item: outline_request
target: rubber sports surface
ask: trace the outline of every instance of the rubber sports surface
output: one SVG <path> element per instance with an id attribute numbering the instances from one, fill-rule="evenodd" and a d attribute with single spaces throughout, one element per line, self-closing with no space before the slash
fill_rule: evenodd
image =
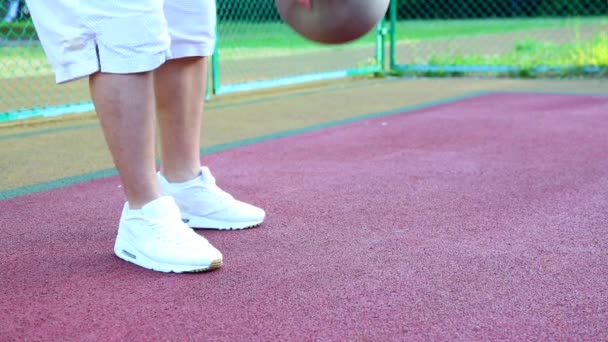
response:
<path id="1" fill-rule="evenodd" d="M 0 262 L 3 292 L 0 309 L 0 336 L 5 340 L 361 340 L 446 339 L 565 339 L 602 340 L 608 338 L 608 138 L 608 96 L 491 93 L 405 112 L 381 115 L 212 153 L 204 157 L 225 189 L 268 210 L 268 221 L 260 228 L 239 232 L 201 232 L 225 253 L 225 267 L 207 274 L 169 275 L 142 270 L 113 256 L 112 245 L 123 196 L 116 175 L 0 201 Z"/>

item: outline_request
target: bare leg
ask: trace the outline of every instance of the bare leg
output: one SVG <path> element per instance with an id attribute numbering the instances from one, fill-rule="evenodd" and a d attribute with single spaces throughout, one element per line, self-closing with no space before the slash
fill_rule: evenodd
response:
<path id="1" fill-rule="evenodd" d="M 161 172 L 170 182 L 184 182 L 194 178 L 200 173 L 200 129 L 202 122 L 202 114 L 206 89 L 207 71 L 207 57 L 191 57 L 172 60 L 168 61 L 155 71 L 154 77 L 161 148 Z"/>
<path id="2" fill-rule="evenodd" d="M 206 85 L 206 58 L 173 59 L 155 71 L 155 90 L 156 90 L 162 161 L 161 171 L 164 176 L 159 179 L 164 193 L 174 198 L 181 210 L 182 217 L 191 227 L 221 229 L 243 229 L 260 225 L 265 218 L 265 212 L 261 209 L 233 198 L 216 186 L 213 177 L 208 169 L 200 169 L 200 130 Z M 177 185 L 168 183 L 186 183 Z"/>
<path id="3" fill-rule="evenodd" d="M 122 183 L 131 208 L 136 209 L 140 208 L 147 203 L 160 197 L 159 185 L 155 173 L 155 129 L 153 75 L 148 73 L 122 75 L 102 73 L 97 73 L 89 77 L 91 93 L 104 134 L 115 164 L 119 172 Z"/>

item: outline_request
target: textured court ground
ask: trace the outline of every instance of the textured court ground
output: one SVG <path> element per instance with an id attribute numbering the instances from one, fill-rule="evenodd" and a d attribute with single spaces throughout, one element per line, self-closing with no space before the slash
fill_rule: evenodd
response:
<path id="1" fill-rule="evenodd" d="M 240 232 L 203 232 L 226 256 L 226 267 L 214 273 L 190 275 L 161 275 L 127 264 L 112 255 L 112 245 L 123 196 L 116 176 L 98 178 L 111 172 L 98 127 L 91 119 L 22 127 L 6 127 L 0 133 L 3 149 L 0 213 L 0 262 L 3 292 L 0 310 L 0 336 L 7 340 L 355 340 L 454 339 L 563 340 L 608 340 L 608 233 L 608 88 L 604 81 L 567 82 L 455 80 L 370 80 L 328 85 L 290 93 L 265 94 L 257 98 L 238 98 L 211 103 L 204 135 L 207 154 L 202 160 L 211 166 L 222 185 L 236 195 L 265 207 L 270 215 L 263 228 Z"/>

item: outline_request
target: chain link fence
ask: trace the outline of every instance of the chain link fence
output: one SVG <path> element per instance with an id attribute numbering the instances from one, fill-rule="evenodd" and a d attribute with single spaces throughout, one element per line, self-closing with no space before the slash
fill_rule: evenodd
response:
<path id="1" fill-rule="evenodd" d="M 377 34 L 373 32 L 354 43 L 338 46 L 329 46 L 312 43 L 299 36 L 281 21 L 273 0 L 218 0 L 219 23 L 218 28 L 218 51 L 215 56 L 213 67 L 216 94 L 222 93 L 298 83 L 306 81 L 319 80 L 367 73 L 381 70 L 383 56 L 378 56 L 383 50 L 377 48 Z"/>
<path id="2" fill-rule="evenodd" d="M 526 76 L 538 73 L 552 73 L 563 75 L 594 73 L 605 74 L 608 66 L 608 0 L 494 0 L 394 0 L 391 5 L 391 42 L 390 64 L 392 69 L 432 75 L 448 75 L 473 72 L 508 73 L 520 76 Z"/>
<path id="3" fill-rule="evenodd" d="M 325 46 L 307 41 L 290 30 L 280 19 L 274 5 L 274 0 L 218 0 L 218 46 L 212 62 L 212 89 L 215 94 L 243 91 L 379 72 L 387 67 L 398 72 L 432 75 L 454 75 L 471 72 L 502 73 L 518 76 L 524 76 L 539 72 L 608 74 L 608 1 L 601 0 L 393 0 L 387 18 L 389 22 L 386 27 L 381 22 L 376 31 L 351 44 L 339 46 Z M 59 86 L 55 85 L 52 70 L 38 41 L 23 0 L 0 0 L 0 100 L 0 122 L 38 116 L 50 116 L 92 110 L 86 80 Z M 390 34 L 389 63 L 384 62 L 384 35 Z"/>
<path id="4" fill-rule="evenodd" d="M 215 94 L 252 90 L 370 73 L 382 70 L 383 49 L 377 48 L 384 45 L 382 41 L 378 42 L 376 32 L 372 32 L 356 42 L 341 46 L 326 46 L 309 42 L 294 33 L 281 21 L 274 4 L 274 0 L 218 0 L 218 47 L 212 62 L 212 89 Z M 55 85 L 52 70 L 37 39 L 36 33 L 27 12 L 24 1 L 0 0 L 0 34 L 0 122 L 40 116 L 52 116 L 93 110 L 86 80 L 79 81 L 59 86 Z M 16 16 L 10 15 L 16 3 L 18 7 Z"/>
<path id="5" fill-rule="evenodd" d="M 38 42 L 36 33 L 29 17 L 29 13 L 23 0 L 0 0 L 0 122 L 20 119 L 38 115 L 41 109 L 49 110 L 45 113 L 50 115 L 64 111 L 78 111 L 80 106 L 89 102 L 86 85 L 82 81 L 63 87 L 56 88 L 52 70 Z"/>

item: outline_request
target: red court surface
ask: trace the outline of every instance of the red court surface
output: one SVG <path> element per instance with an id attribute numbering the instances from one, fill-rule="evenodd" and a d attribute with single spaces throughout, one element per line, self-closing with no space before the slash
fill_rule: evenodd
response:
<path id="1" fill-rule="evenodd" d="M 490 94 L 401 114 L 380 117 L 259 143 L 205 156 L 221 186 L 241 198 L 263 206 L 270 216 L 261 228 L 238 232 L 203 232 L 225 254 L 225 267 L 212 273 L 182 275 L 154 273 L 114 258 L 112 248 L 123 196 L 116 176 L 0 201 L 0 267 L 1 271 L 0 340 L 79 340 L 224 340 L 229 341 L 378 340 L 608 340 L 608 97 L 555 95 Z"/>

